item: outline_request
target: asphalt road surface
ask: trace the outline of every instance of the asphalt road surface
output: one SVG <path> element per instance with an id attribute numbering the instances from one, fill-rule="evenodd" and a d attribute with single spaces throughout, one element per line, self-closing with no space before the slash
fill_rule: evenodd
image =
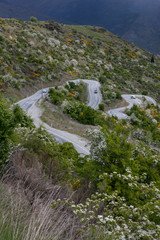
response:
<path id="1" fill-rule="evenodd" d="M 90 148 L 88 145 L 88 141 L 84 138 L 78 136 L 74 134 L 69 133 L 66 131 L 62 131 L 51 127 L 47 124 L 41 121 L 40 117 L 42 113 L 40 109 L 38 107 L 36 103 L 46 96 L 48 93 L 49 88 L 45 88 L 36 92 L 36 93 L 31 96 L 24 99 L 18 102 L 17 104 L 19 104 L 22 109 L 27 112 L 28 115 L 31 116 L 34 121 L 34 122 L 37 127 L 42 126 L 46 129 L 48 133 L 55 137 L 55 139 L 59 142 L 72 142 L 78 152 L 82 155 L 89 155 L 90 153 Z M 99 82 L 92 80 L 76 80 L 75 82 L 83 81 L 88 84 L 88 94 L 87 105 L 95 109 L 98 109 L 98 106 L 102 99 Z"/>
<path id="2" fill-rule="evenodd" d="M 126 119 L 129 117 L 123 112 L 127 109 L 131 109 L 134 104 L 137 105 L 141 106 L 143 104 L 143 100 L 144 98 L 150 103 L 156 105 L 156 101 L 152 98 L 148 96 L 140 95 L 129 95 L 125 94 L 121 96 L 123 97 L 121 98 L 125 99 L 125 100 L 129 105 L 127 107 L 123 107 L 110 110 L 109 109 L 108 113 L 111 117 L 112 115 L 117 117 L 119 119 Z"/>
<path id="3" fill-rule="evenodd" d="M 16 104 L 19 104 L 22 109 L 27 112 L 28 115 L 31 116 L 34 121 L 34 122 L 37 127 L 41 126 L 45 128 L 49 134 L 50 134 L 55 137 L 55 139 L 59 142 L 72 142 L 78 152 L 82 155 L 89 155 L 90 153 L 90 148 L 86 139 L 81 137 L 74 134 L 69 133 L 66 131 L 62 131 L 51 127 L 45 123 L 41 121 L 40 116 L 42 115 L 42 111 L 38 108 L 37 103 L 47 95 L 48 93 L 49 88 L 45 88 L 36 92 L 35 94 L 20 101 Z M 87 105 L 93 108 L 94 109 L 98 109 L 98 107 L 102 100 L 102 97 L 100 87 L 100 83 L 94 80 L 88 80 L 82 79 L 84 80 L 76 79 L 78 80 L 73 80 L 71 81 L 77 82 L 82 81 L 88 84 L 88 94 Z M 116 116 L 120 119 L 126 119 L 128 116 L 124 113 L 125 109 L 129 109 L 135 104 L 141 105 L 142 103 L 142 99 L 145 97 L 147 101 L 151 103 L 156 104 L 155 100 L 152 98 L 147 96 L 137 95 L 122 95 L 122 97 L 130 104 L 126 107 L 125 107 L 109 110 L 108 113 L 110 115 Z"/>
<path id="4" fill-rule="evenodd" d="M 87 84 L 88 88 L 88 94 L 87 105 L 96 110 L 99 108 L 99 105 L 102 101 L 102 97 L 100 87 L 101 87 L 100 83 L 94 80 L 76 79 L 78 80 L 71 80 L 76 83 L 77 81 L 77 83 L 81 81 L 82 81 Z"/>

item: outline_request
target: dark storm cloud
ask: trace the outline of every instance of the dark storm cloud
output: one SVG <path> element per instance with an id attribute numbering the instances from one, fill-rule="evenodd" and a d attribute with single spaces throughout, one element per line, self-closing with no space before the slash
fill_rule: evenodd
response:
<path id="1" fill-rule="evenodd" d="M 154 12 L 155 10 L 155 12 L 159 11 L 160 7 L 160 0 L 132 0 L 134 1 L 130 2 L 130 6 L 131 6 L 133 11 L 138 12 L 145 13 L 150 12 Z"/>

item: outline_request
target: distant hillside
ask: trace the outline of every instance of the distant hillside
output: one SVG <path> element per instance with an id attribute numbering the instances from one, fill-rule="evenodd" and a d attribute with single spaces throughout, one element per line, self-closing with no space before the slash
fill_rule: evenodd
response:
<path id="1" fill-rule="evenodd" d="M 142 0 L 138 1 L 138 0 L 133 1 L 129 0 L 101 0 L 97 1 L 83 0 L 53 0 L 55 1 L 47 0 L 36 0 L 32 1 L 20 0 L 6 0 L 0 2 L 0 15 L 3 17 L 12 17 L 21 18 L 25 20 L 30 18 L 32 15 L 36 16 L 40 20 L 52 20 L 68 24 L 73 24 L 101 26 L 119 35 L 129 41 L 133 42 L 137 45 L 147 50 L 156 54 L 160 52 L 160 47 L 159 43 L 160 37 L 158 29 L 159 29 L 160 17 L 159 18 L 160 2 L 157 0 L 152 1 L 148 0 L 144 1 Z"/>
<path id="2" fill-rule="evenodd" d="M 1 88 L 8 91 L 12 90 L 16 90 L 18 95 L 21 94 L 25 96 L 39 88 L 60 83 L 70 79 L 78 78 L 87 79 L 98 79 L 103 85 L 104 89 L 104 94 L 107 105 L 110 102 L 114 91 L 137 93 L 143 93 L 151 95 L 156 99 L 160 99 L 160 84 L 159 80 L 160 72 L 159 67 L 160 61 L 159 57 L 155 57 L 153 64 L 151 61 L 152 54 L 151 54 L 124 40 L 108 31 L 103 28 L 98 27 L 65 25 L 50 21 L 42 22 L 38 22 L 33 17 L 32 21 L 27 21 L 11 19 L 1 19 L 0 24 L 1 28 L 0 37 L 0 80 Z"/>

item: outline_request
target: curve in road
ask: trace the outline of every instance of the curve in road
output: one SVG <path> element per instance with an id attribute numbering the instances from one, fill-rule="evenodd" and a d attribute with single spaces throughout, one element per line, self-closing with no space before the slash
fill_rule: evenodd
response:
<path id="1" fill-rule="evenodd" d="M 38 107 L 36 103 L 32 105 L 32 107 L 28 110 L 27 114 L 33 118 L 35 126 L 38 127 L 42 126 L 47 132 L 55 138 L 57 142 L 61 143 L 66 142 L 71 142 L 79 153 L 82 155 L 88 155 L 90 154 L 90 150 L 88 145 L 88 141 L 84 138 L 81 137 L 74 134 L 68 133 L 67 131 L 63 131 L 58 129 L 53 128 L 47 124 L 43 122 L 40 118 L 42 114 L 42 110 Z"/>
<path id="2" fill-rule="evenodd" d="M 49 87 L 36 92 L 35 94 L 22 100 L 15 104 L 19 104 L 22 109 L 27 112 L 27 114 L 31 116 L 33 118 L 34 122 L 37 127 L 42 126 L 48 131 L 48 133 L 55 137 L 55 139 L 59 142 L 72 142 L 78 152 L 83 155 L 89 155 L 90 153 L 90 149 L 87 140 L 74 134 L 69 133 L 66 131 L 62 131 L 51 127 L 45 123 L 41 121 L 40 117 L 42 113 L 40 109 L 36 106 L 36 103 L 48 94 Z M 115 109 L 109 110 L 108 113 L 111 116 L 117 116 L 119 120 L 120 119 L 125 119 L 129 117 L 123 112 L 127 109 L 129 109 L 135 104 L 139 105 L 142 104 L 142 98 L 144 98 L 151 103 L 155 104 L 156 106 L 156 101 L 152 98 L 147 96 L 137 95 L 129 95 L 125 94 L 121 96 L 130 104 L 126 107 L 123 107 Z M 98 109 L 98 107 L 102 100 L 102 97 L 100 87 L 100 83 L 94 80 L 79 79 L 75 80 L 70 80 L 76 82 L 82 81 L 88 84 L 88 94 L 87 105 L 93 108 L 94 109 Z"/>
<path id="3" fill-rule="evenodd" d="M 72 80 L 68 82 L 74 81 L 72 82 L 79 83 L 81 81 L 82 81 L 87 84 L 88 90 L 88 92 L 87 105 L 96 110 L 99 108 L 99 105 L 102 101 L 102 97 L 100 87 L 101 89 L 101 87 L 100 83 L 94 80 L 79 79 L 75 80 Z"/>
<path id="4" fill-rule="evenodd" d="M 49 88 L 45 88 L 36 92 L 35 94 L 22 100 L 17 103 L 23 110 L 27 112 L 27 114 L 33 118 L 34 122 L 37 127 L 42 126 L 46 129 L 48 133 L 55 137 L 55 139 L 59 142 L 72 142 L 78 152 L 83 155 L 89 155 L 90 153 L 90 149 L 88 143 L 88 141 L 84 138 L 78 136 L 74 134 L 69 133 L 66 131 L 62 131 L 51 127 L 45 123 L 41 121 L 40 117 L 42 113 L 41 112 L 40 110 L 36 105 L 37 102 L 47 95 Z M 76 82 L 83 81 L 88 84 L 88 94 L 87 105 L 95 109 L 98 109 L 98 106 L 102 99 L 99 82 L 98 82 L 94 80 L 87 80 L 83 79 L 83 80 L 78 79 L 74 81 Z"/>
<path id="5" fill-rule="evenodd" d="M 157 104 L 155 100 L 152 98 L 148 96 L 140 95 L 129 95 L 126 94 L 122 95 L 122 98 L 128 103 L 130 104 L 126 107 L 123 107 L 110 110 L 109 109 L 108 113 L 111 117 L 112 115 L 117 117 L 119 119 L 127 119 L 128 117 L 128 115 L 123 112 L 127 109 L 128 109 L 132 108 L 134 104 L 139 106 L 143 104 L 143 100 L 147 100 L 150 103 L 155 105 Z"/>

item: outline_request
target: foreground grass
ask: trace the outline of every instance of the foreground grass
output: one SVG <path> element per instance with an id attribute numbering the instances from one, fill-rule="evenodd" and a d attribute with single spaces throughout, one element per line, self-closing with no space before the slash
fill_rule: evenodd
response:
<path id="1" fill-rule="evenodd" d="M 48 240 L 64 239 L 59 237 L 63 235 L 70 224 L 74 224 L 74 220 L 72 221 L 68 216 L 67 218 L 65 212 L 62 213 L 60 208 L 55 210 L 51 208 L 52 199 L 54 194 L 52 193 L 48 199 L 44 203 L 40 202 L 38 195 L 35 200 L 33 206 L 29 205 L 23 195 L 22 192 L 15 188 L 15 192 L 13 194 L 13 189 L 0 183 L 0 197 L 1 195 L 0 208 L 1 215 L 0 218 L 0 240 L 39 240 L 44 239 Z"/>

